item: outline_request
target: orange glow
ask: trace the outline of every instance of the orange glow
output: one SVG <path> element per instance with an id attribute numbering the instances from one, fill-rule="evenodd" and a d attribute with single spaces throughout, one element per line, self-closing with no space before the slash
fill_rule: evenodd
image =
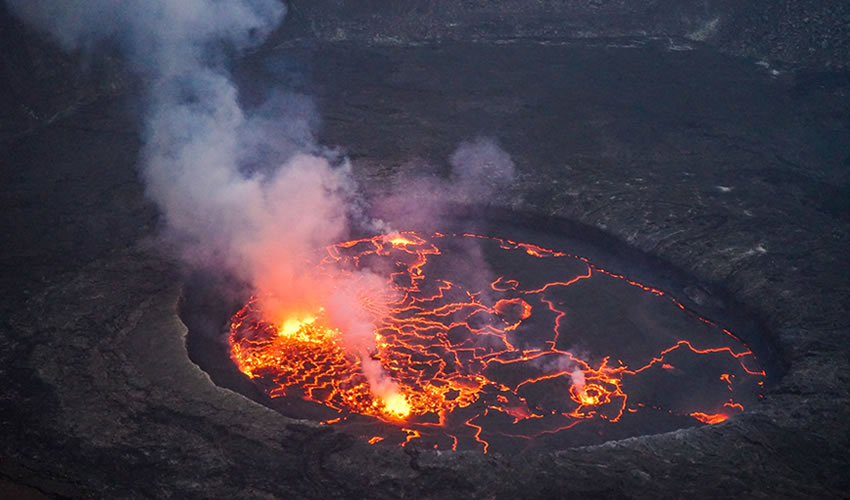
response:
<path id="1" fill-rule="evenodd" d="M 278 335 L 283 336 L 290 336 L 298 334 L 305 335 L 305 336 L 301 339 L 306 341 L 311 339 L 311 335 L 306 335 L 305 332 L 315 322 L 317 318 L 316 316 L 307 316 L 302 319 L 294 318 L 290 318 L 282 322 L 282 323 L 278 329 Z"/>
<path id="2" fill-rule="evenodd" d="M 402 428 L 402 432 L 403 431 L 406 433 L 405 444 L 409 442 L 414 439 L 421 437 L 421 435 L 419 431 L 414 429 Z"/>
<path id="3" fill-rule="evenodd" d="M 326 424 L 344 424 L 355 413 L 382 421 L 382 427 L 395 429 L 395 435 L 374 429 L 363 436 L 371 444 L 384 440 L 403 445 L 418 439 L 441 439 L 439 447 L 458 449 L 458 443 L 488 452 L 492 437 L 530 441 L 540 436 L 561 433 L 591 419 L 616 424 L 637 412 L 653 411 L 690 416 L 704 423 L 719 423 L 729 416 L 704 410 L 743 411 L 743 405 L 732 401 L 733 378 L 737 384 L 747 377 L 764 377 L 753 355 L 730 331 L 717 328 L 721 344 L 708 346 L 681 339 L 648 352 L 638 363 L 624 364 L 619 353 L 609 367 L 609 357 L 586 358 L 564 349 L 575 342 L 567 328 L 571 319 L 558 292 L 594 279 L 612 280 L 672 303 L 706 325 L 715 324 L 690 312 L 664 292 L 596 267 L 586 259 L 524 243 L 475 235 L 427 235 L 405 232 L 345 242 L 329 247 L 315 265 L 318 274 L 342 268 L 355 282 L 352 286 L 372 326 L 369 348 L 353 351 L 344 327 L 333 328 L 328 304 L 309 311 L 289 309 L 260 292 L 230 319 L 230 354 L 240 371 L 259 382 L 270 397 L 304 398 L 337 412 L 336 417 L 322 421 Z M 450 276 L 433 277 L 443 242 L 452 238 L 476 238 L 502 252 L 512 252 L 531 262 L 540 259 L 571 263 L 572 274 L 552 276 L 550 281 L 526 279 L 522 276 L 487 277 L 484 290 L 468 290 Z M 721 386 L 721 399 L 696 408 L 658 408 L 653 402 L 629 401 L 638 376 L 681 377 L 686 364 L 678 363 L 682 356 L 714 356 L 727 360 L 726 372 L 710 375 Z M 357 270 L 365 261 L 384 263 L 378 268 L 389 269 L 385 289 L 358 282 Z M 386 378 L 371 385 L 366 373 L 378 365 Z M 275 304 L 272 314 L 266 310 L 267 304 Z M 504 427 L 493 431 L 492 421 Z"/>
<path id="4" fill-rule="evenodd" d="M 701 412 L 693 412 L 688 415 L 704 423 L 711 424 L 716 424 L 724 421 L 728 419 L 729 417 L 723 414 L 718 413 L 716 414 L 709 414 Z"/>
<path id="5" fill-rule="evenodd" d="M 410 405 L 404 395 L 399 393 L 395 393 L 386 397 L 383 401 L 384 409 L 384 413 L 388 415 L 403 419 L 409 415 L 411 411 Z"/>
<path id="6" fill-rule="evenodd" d="M 397 233 L 390 235 L 386 236 L 386 240 L 394 247 L 405 247 L 405 246 L 421 244 L 423 241 L 418 237 L 412 234 L 408 233 Z"/>
<path id="7" fill-rule="evenodd" d="M 514 330 L 525 320 L 531 316 L 532 310 L 532 306 L 520 298 L 514 298 L 512 299 L 502 299 L 495 303 L 493 310 L 507 325 L 505 328 L 506 331 Z"/>
<path id="8" fill-rule="evenodd" d="M 610 392 L 606 390 L 599 385 L 595 384 L 591 384 L 581 389 L 576 389 L 574 392 L 575 400 L 583 406 L 595 406 L 603 403 L 608 402 Z"/>

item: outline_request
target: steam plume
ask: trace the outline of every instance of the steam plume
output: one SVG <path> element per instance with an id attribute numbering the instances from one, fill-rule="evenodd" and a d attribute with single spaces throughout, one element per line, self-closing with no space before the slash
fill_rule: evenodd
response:
<path id="1" fill-rule="evenodd" d="M 301 256 L 347 237 L 349 219 L 361 216 L 349 163 L 326 153 L 314 142 L 315 112 L 308 98 L 279 92 L 263 106 L 249 113 L 240 105 L 239 94 L 228 69 L 229 55 L 260 44 L 282 20 L 287 8 L 278 0 L 6 0 L 11 11 L 35 28 L 52 37 L 65 50 L 95 55 L 102 44 L 114 44 L 145 85 L 145 122 L 140 165 L 148 196 L 161 208 L 165 222 L 167 239 L 177 244 L 182 258 L 193 267 L 225 270 L 265 293 L 263 308 L 275 323 L 300 315 L 308 317 L 324 306 L 331 325 L 344 332 L 346 346 L 358 356 L 375 394 L 384 397 L 398 389 L 369 356 L 375 343 L 372 320 L 380 311 L 364 311 L 361 294 L 387 284 L 373 275 L 340 270 L 337 274 L 315 275 L 302 261 Z M 425 193 L 428 206 L 417 205 L 416 213 L 437 219 L 445 202 L 481 202 L 495 187 L 513 179 L 513 162 L 492 140 L 480 139 L 462 144 L 451 157 L 452 173 L 448 183 L 436 181 L 418 192 Z M 396 214 L 411 203 L 406 193 L 386 201 Z M 410 223 L 410 217 L 395 218 L 401 222 Z"/>
<path id="2" fill-rule="evenodd" d="M 279 93 L 255 113 L 246 112 L 240 105 L 238 91 L 227 68 L 227 55 L 260 44 L 282 19 L 286 8 L 277 0 L 57 0 L 53 1 L 7 0 L 12 12 L 57 41 L 66 50 L 93 54 L 104 42 L 114 43 L 146 86 L 146 110 L 141 168 L 148 196 L 158 204 L 165 218 L 167 239 L 177 243 L 183 258 L 191 265 L 229 271 L 269 296 L 263 308 L 273 315 L 311 314 L 326 304 L 332 325 L 347 333 L 346 341 L 368 366 L 369 340 L 375 348 L 370 318 L 359 306 L 357 289 L 346 282 L 375 285 L 375 280 L 365 275 L 354 280 L 347 274 L 315 276 L 301 260 L 305 253 L 343 239 L 348 231 L 348 208 L 356 190 L 347 161 L 335 161 L 328 155 L 317 155 L 312 130 L 316 121 L 311 102 L 303 97 Z M 371 368 L 375 387 L 385 386 L 379 369 Z"/>
<path id="3" fill-rule="evenodd" d="M 228 71 L 226 54 L 260 44 L 282 19 L 286 8 L 277 0 L 71 0 L 53 1 L 7 0 L 12 11 L 35 27 L 49 34 L 65 49 L 91 52 L 106 41 L 118 45 L 131 67 L 146 84 L 147 100 L 141 168 L 148 195 L 163 211 L 169 238 L 178 242 L 185 260 L 196 266 L 224 267 L 257 287 L 268 291 L 280 301 L 312 306 L 332 283 L 304 283 L 304 274 L 291 258 L 300 252 L 323 246 L 346 235 L 346 199 L 355 189 L 346 163 L 334 167 L 326 158 L 302 153 L 315 149 L 311 132 L 312 106 L 293 96 L 276 96 L 278 117 L 269 113 L 247 114 L 239 104 L 238 92 Z M 256 167 L 257 152 L 265 152 L 270 164 Z"/>

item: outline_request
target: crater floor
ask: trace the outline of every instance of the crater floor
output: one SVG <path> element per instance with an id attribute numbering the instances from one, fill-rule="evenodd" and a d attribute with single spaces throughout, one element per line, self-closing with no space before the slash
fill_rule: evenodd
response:
<path id="1" fill-rule="evenodd" d="M 157 217 L 137 178 L 138 116 L 131 97 L 98 102 L 7 144 L 0 155 L 4 245 L 0 251 L 3 293 L 0 368 L 5 384 L 0 399 L 0 487 L 26 496 L 199 498 L 318 497 L 545 497 L 581 494 L 604 497 L 712 496 L 781 497 L 840 496 L 847 490 L 850 353 L 846 342 L 850 240 L 850 89 L 840 82 L 781 72 L 688 45 L 648 40 L 610 40 L 576 44 L 494 43 L 409 46 L 330 44 L 263 49 L 242 60 L 238 72 L 248 103 L 261 93 L 251 82 L 269 80 L 316 95 L 322 118 L 321 143 L 343 147 L 369 197 L 389 191 L 400 175 L 430 163 L 436 175 L 459 141 L 482 135 L 494 136 L 515 160 L 521 179 L 489 201 L 491 207 L 565 218 L 597 228 L 696 277 L 691 290 L 724 290 L 763 320 L 778 348 L 775 357 L 788 372 L 768 386 L 763 401 L 721 424 L 579 448 L 517 456 L 374 446 L 323 426 L 289 419 L 216 384 L 186 356 L 185 327 L 176 315 L 185 276 L 155 248 Z"/>

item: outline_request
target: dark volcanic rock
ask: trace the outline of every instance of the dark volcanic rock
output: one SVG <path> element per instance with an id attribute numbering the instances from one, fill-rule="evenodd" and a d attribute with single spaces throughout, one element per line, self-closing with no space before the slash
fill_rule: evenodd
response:
<path id="1" fill-rule="evenodd" d="M 100 96 L 113 96 L 124 90 L 128 84 L 128 77 L 119 59 L 99 54 L 95 60 L 80 54 L 68 55 L 60 51 L 57 46 L 25 26 L 8 11 L 3 1 L 0 5 L 0 86 L 0 144 L 37 127 L 47 125 L 77 110 L 81 105 L 91 102 Z"/>
<path id="2" fill-rule="evenodd" d="M 850 5 L 845 2 L 832 2 L 820 0 L 765 2 L 754 0 L 562 0 L 537 1 L 513 0 L 495 2 L 468 0 L 455 1 L 385 0 L 358 1 L 330 0 L 290 1 L 290 15 L 278 36 L 317 38 L 330 41 L 351 40 L 375 43 L 404 43 L 446 40 L 502 40 L 531 39 L 552 41 L 581 38 L 654 37 L 664 39 L 669 37 L 708 43 L 730 53 L 808 67 L 844 68 L 850 65 Z"/>
<path id="3" fill-rule="evenodd" d="M 144 498 L 492 498 L 588 496 L 609 498 L 706 497 L 838 497 L 847 494 L 850 439 L 850 371 L 848 300 L 850 123 L 847 87 L 836 74 L 774 75 L 750 61 L 723 56 L 710 49 L 641 38 L 550 44 L 536 40 L 496 43 L 363 44 L 377 33 L 406 33 L 404 1 L 384 16 L 371 17 L 372 2 L 320 2 L 293 6 L 292 24 L 329 39 L 336 32 L 332 22 L 309 24 L 322 5 L 329 20 L 337 7 L 358 16 L 351 42 L 293 44 L 285 50 L 260 50 L 241 62 L 240 80 L 257 80 L 280 59 L 296 60 L 306 89 L 315 90 L 323 117 L 322 142 L 346 149 L 369 196 L 380 196 L 412 159 L 441 166 L 459 141 L 482 134 L 495 137 L 515 160 L 521 176 L 514 187 L 491 200 L 496 207 L 568 218 L 594 227 L 694 274 L 699 282 L 688 290 L 726 290 L 766 323 L 786 374 L 767 388 L 763 403 L 722 424 L 550 453 L 503 456 L 373 446 L 308 422 L 293 421 L 217 385 L 186 357 L 183 326 L 177 315 L 183 276 L 153 243 L 157 218 L 135 175 L 139 117 L 122 101 L 95 100 L 70 115 L 57 112 L 97 95 L 84 83 L 54 83 L 51 62 L 73 74 L 73 63 L 48 51 L 20 58 L 6 53 L 3 84 L 17 93 L 3 101 L 14 138 L 0 144 L 4 247 L 0 259 L 4 302 L 0 319 L 0 436 L 0 494 L 63 497 Z M 432 3 L 419 4 L 467 25 L 456 32 L 483 33 L 519 3 Z M 623 21 L 621 35 L 642 25 L 634 2 L 540 2 L 550 9 L 575 8 L 576 18 L 592 25 L 595 8 Z M 796 58 L 804 43 L 787 52 L 750 45 L 760 34 L 734 50 L 760 57 Z M 682 4 L 670 11 L 690 20 L 678 33 L 685 34 L 714 18 Z M 828 32 L 843 12 L 837 3 L 816 20 Z M 26 119 L 28 102 L 50 103 L 39 115 L 55 119 Z M 18 55 L 39 42 L 3 40 Z M 782 36 L 801 41 L 806 29 L 788 28 Z M 767 19 L 785 19 L 781 10 L 765 9 Z M 17 132 L 41 124 L 27 136 Z"/>
<path id="4" fill-rule="evenodd" d="M 526 40 L 554 43 L 577 39 L 644 38 L 679 48 L 703 41 L 726 52 L 805 68 L 834 71 L 850 66 L 850 3 L 817 0 L 772 2 L 719 0 L 557 0 L 530 2 L 522 0 L 501 1 L 395 0 L 346 1 L 340 0 L 296 0 L 288 2 L 289 14 L 271 42 L 282 42 L 300 39 L 396 44 L 448 41 L 504 42 Z M 133 81 L 121 60 L 108 52 L 106 44 L 98 47 L 97 58 L 86 52 L 68 55 L 11 16 L 4 2 L 0 4 L 0 136 L 0 142 L 60 118 L 100 96 L 112 96 L 127 90 Z M 827 75 L 834 82 L 837 75 Z"/>
<path id="5" fill-rule="evenodd" d="M 710 6 L 700 1 L 650 0 L 560 0 L 541 2 L 514 0 L 495 2 L 469 0 L 459 1 L 417 1 L 413 0 L 350 2 L 335 0 L 322 0 L 313 2 L 292 2 L 288 28 L 292 31 L 330 40 L 354 39 L 364 41 L 391 41 L 401 42 L 433 40 L 491 40 L 517 38 L 545 39 L 667 35 L 680 36 L 702 29 L 726 8 L 721 2 Z"/>
<path id="6" fill-rule="evenodd" d="M 731 53 L 797 64 L 801 66 L 835 68 L 847 68 L 850 63 L 850 5 L 846 2 L 836 2 L 817 0 L 782 0 L 773 2 L 741 2 L 734 16 L 729 16 L 717 35 L 709 42 L 718 45 Z"/>

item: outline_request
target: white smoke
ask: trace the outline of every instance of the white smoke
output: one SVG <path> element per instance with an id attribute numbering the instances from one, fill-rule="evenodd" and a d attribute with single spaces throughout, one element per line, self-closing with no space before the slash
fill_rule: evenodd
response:
<path id="1" fill-rule="evenodd" d="M 346 209 L 355 188 L 347 163 L 333 166 L 327 158 L 308 153 L 318 150 L 311 135 L 316 121 L 312 104 L 302 97 L 280 93 L 251 115 L 240 106 L 238 91 L 227 68 L 227 54 L 257 45 L 281 22 L 286 10 L 279 0 L 57 0 L 51 1 L 7 0 L 12 11 L 30 24 L 53 37 L 65 49 L 91 52 L 104 43 L 115 43 L 146 86 L 146 120 L 144 129 L 141 171 L 149 197 L 156 202 L 165 217 L 167 238 L 178 243 L 183 257 L 192 265 L 228 270 L 286 303 L 294 301 L 309 308 L 334 285 L 309 281 L 295 256 L 342 239 L 347 233 Z"/>
<path id="2" fill-rule="evenodd" d="M 166 223 L 165 237 L 180 249 L 181 257 L 192 266 L 230 272 L 264 293 L 264 308 L 275 322 L 292 315 L 308 317 L 324 306 L 331 326 L 345 332 L 344 342 L 359 358 L 374 390 L 380 397 L 397 389 L 371 356 L 375 346 L 373 319 L 376 311 L 364 311 L 357 286 L 376 287 L 376 278 L 362 273 L 353 279 L 350 270 L 316 276 L 301 256 L 347 237 L 349 219 L 363 220 L 363 205 L 356 202 L 356 186 L 348 162 L 325 153 L 313 140 L 317 117 L 309 98 L 277 91 L 264 105 L 249 111 L 240 104 L 239 93 L 228 67 L 230 56 L 263 42 L 284 18 L 286 7 L 277 0 L 6 0 L 11 11 L 30 25 L 55 39 L 67 51 L 80 51 L 93 57 L 103 44 L 114 44 L 145 86 L 145 122 L 140 167 L 148 195 L 159 207 Z M 413 210 L 395 220 L 405 224 L 413 222 L 409 214 L 438 219 L 446 202 L 481 203 L 515 177 L 513 161 L 491 140 L 479 139 L 461 145 L 450 158 L 452 169 L 449 180 L 419 183 L 420 203 L 411 204 L 410 190 L 384 201 L 394 215 Z"/>
<path id="3" fill-rule="evenodd" d="M 317 276 L 303 261 L 304 255 L 347 237 L 348 218 L 356 188 L 348 161 L 335 161 L 331 155 L 319 155 L 312 133 L 317 119 L 311 102 L 303 97 L 277 91 L 266 104 L 249 113 L 240 105 L 239 94 L 227 66 L 229 54 L 260 44 L 285 16 L 285 6 L 277 0 L 56 0 L 52 1 L 6 0 L 13 13 L 57 41 L 64 49 L 94 54 L 101 44 L 115 43 L 147 88 L 141 169 L 148 196 L 158 204 L 166 222 L 166 238 L 176 243 L 185 261 L 194 266 L 227 271 L 248 282 L 269 297 L 264 305 L 272 315 L 308 315 L 325 306 L 331 325 L 346 333 L 346 343 L 362 358 L 375 388 L 387 385 L 379 365 L 376 369 L 368 358 L 375 345 L 371 316 L 362 309 L 351 283 L 375 285 L 375 278 L 344 274 Z"/>
<path id="4" fill-rule="evenodd" d="M 189 74 L 200 67 L 210 67 L 216 50 L 227 48 L 239 50 L 260 44 L 284 17 L 287 8 L 278 0 L 41 0 L 6 0 L 11 11 L 30 25 L 49 35 L 68 51 L 84 50 L 90 52 L 103 42 L 117 43 L 135 70 L 154 76 Z"/>
<path id="5" fill-rule="evenodd" d="M 570 374 L 573 385 L 579 390 L 582 390 L 586 384 L 584 372 L 581 369 L 577 368 Z"/>
<path id="6" fill-rule="evenodd" d="M 449 158 L 452 169 L 449 181 L 452 186 L 452 195 L 458 202 L 475 203 L 485 202 L 498 190 L 506 188 L 516 178 L 516 171 L 514 163 L 509 154 L 502 149 L 495 140 L 491 138 L 479 137 L 473 141 L 467 142 L 462 142 Z"/>
<path id="7" fill-rule="evenodd" d="M 581 353 L 577 354 L 574 352 L 573 356 L 568 356 L 560 355 L 543 357 L 532 361 L 531 364 L 543 374 L 565 374 L 569 376 L 573 385 L 580 391 L 586 386 L 586 380 L 585 373 L 582 369 L 582 364 L 576 360 L 584 358 Z"/>
<path id="8" fill-rule="evenodd" d="M 517 176 L 514 162 L 508 153 L 504 151 L 493 138 L 479 137 L 471 141 L 462 142 L 449 157 L 450 172 L 447 177 L 422 174 L 434 168 L 422 162 L 412 163 L 405 166 L 395 179 L 395 189 L 375 202 L 374 212 L 394 226 L 410 228 L 442 230 L 441 223 L 457 205 L 487 206 L 499 190 L 508 189 Z"/>

